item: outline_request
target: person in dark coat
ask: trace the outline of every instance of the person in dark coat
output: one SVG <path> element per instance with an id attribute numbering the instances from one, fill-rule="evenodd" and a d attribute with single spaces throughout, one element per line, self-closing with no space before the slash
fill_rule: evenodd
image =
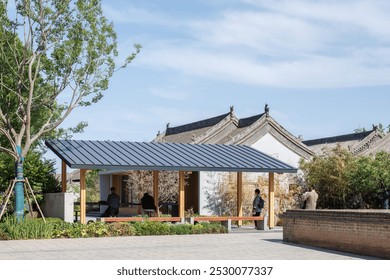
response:
<path id="1" fill-rule="evenodd" d="M 260 194 L 260 190 L 258 189 L 256 189 L 255 192 L 255 197 L 253 201 L 253 216 L 260 216 L 260 215 L 262 212 L 264 205 L 260 205 L 262 204 L 260 203 L 262 199 Z M 254 222 L 255 224 L 255 228 L 257 228 L 257 223 L 259 222 L 255 220 Z"/>
<path id="2" fill-rule="evenodd" d="M 144 193 L 144 195 L 141 200 L 143 210 L 143 214 L 147 214 L 149 216 L 154 216 L 156 212 L 156 208 L 157 209 L 154 203 L 154 198 L 147 193 Z"/>
<path id="3" fill-rule="evenodd" d="M 152 209 L 156 211 L 156 207 L 154 203 L 154 198 L 147 193 L 144 193 L 144 195 L 142 199 L 141 198 L 142 208 L 145 209 Z"/>
<path id="4" fill-rule="evenodd" d="M 115 189 L 113 186 L 111 189 L 111 192 L 107 199 L 107 202 L 108 208 L 106 212 L 107 214 L 107 216 L 113 217 L 117 217 L 119 213 L 120 201 L 120 196 L 115 193 Z"/>

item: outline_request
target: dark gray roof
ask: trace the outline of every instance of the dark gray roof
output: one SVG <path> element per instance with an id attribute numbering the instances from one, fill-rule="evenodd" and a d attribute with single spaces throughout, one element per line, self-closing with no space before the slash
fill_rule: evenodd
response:
<path id="1" fill-rule="evenodd" d="M 199 129 L 216 125 L 217 124 L 229 115 L 231 113 L 227 113 L 222 115 L 207 119 L 198 121 L 191 123 L 175 127 L 168 127 L 165 134 L 168 135 L 176 134 Z"/>
<path id="2" fill-rule="evenodd" d="M 356 133 L 354 133 L 336 136 L 323 138 L 318 139 L 308 140 L 302 141 L 305 145 L 310 146 L 321 144 L 351 141 L 359 141 L 363 139 L 373 132 L 373 130 L 369 130 L 371 131 L 367 131 Z"/>
<path id="3" fill-rule="evenodd" d="M 125 169 L 136 170 L 165 170 L 188 171 L 215 171 L 238 172 L 262 172 L 295 173 L 297 169 L 281 161 L 248 146 L 238 145 L 198 144 L 168 143 L 150 142 L 94 141 L 70 140 L 47 140 L 45 144 L 71 168 L 86 169 L 98 169 L 121 170 Z"/>
<path id="4" fill-rule="evenodd" d="M 261 118 L 264 114 L 265 113 L 261 114 L 245 118 L 243 118 L 239 119 L 239 123 L 238 128 L 240 128 L 247 127 L 251 125 Z"/>

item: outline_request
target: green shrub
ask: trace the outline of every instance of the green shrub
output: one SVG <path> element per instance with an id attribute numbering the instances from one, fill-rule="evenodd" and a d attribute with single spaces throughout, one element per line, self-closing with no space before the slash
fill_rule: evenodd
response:
<path id="1" fill-rule="evenodd" d="M 7 216 L 0 225 L 1 231 L 4 239 L 9 239 L 13 240 L 18 239 L 33 239 L 52 238 L 53 224 L 49 223 L 44 223 L 42 219 L 36 219 L 28 217 L 25 217 L 22 221 L 18 221 L 15 216 Z"/>
<path id="2" fill-rule="evenodd" d="M 10 216 L 3 219 L 0 225 L 0 240 L 31 239 L 54 238 L 77 238 L 98 237 L 121 236 L 126 236 L 161 235 L 173 235 L 194 234 L 217 233 L 227 233 L 226 228 L 217 223 L 200 223 L 196 225 L 184 224 L 174 224 L 146 221 L 142 222 L 124 223 L 106 223 L 98 222 L 85 224 L 75 223 L 67 223 L 60 219 L 52 218 L 47 218 L 45 224 L 42 219 L 34 219 L 26 217 L 23 221 L 18 222 L 14 216 Z"/>
<path id="3" fill-rule="evenodd" d="M 135 233 L 135 229 L 132 225 L 132 224 L 125 222 L 122 222 L 118 223 L 111 223 L 107 224 L 108 226 L 109 231 L 111 234 L 111 236 L 131 236 L 136 235 Z"/>
<path id="4" fill-rule="evenodd" d="M 171 230 L 172 234 L 178 235 L 182 235 L 193 234 L 193 228 L 194 226 L 190 224 L 179 224 L 177 225 L 173 225 L 171 226 Z"/>
<path id="5" fill-rule="evenodd" d="M 171 234 L 171 230 L 169 224 L 165 223 L 146 221 L 142 222 L 137 222 L 133 224 L 134 229 L 135 231 L 135 235 L 141 236 L 146 235 L 167 235 Z"/>

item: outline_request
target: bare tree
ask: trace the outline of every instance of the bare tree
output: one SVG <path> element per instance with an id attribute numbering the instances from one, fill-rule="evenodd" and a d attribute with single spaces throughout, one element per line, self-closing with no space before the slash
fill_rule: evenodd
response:
<path id="1" fill-rule="evenodd" d="M 159 195 L 158 200 L 163 203 L 168 203 L 177 202 L 179 181 L 179 176 L 177 171 L 160 171 L 158 176 L 159 188 Z M 153 193 L 153 171 L 129 171 L 125 174 L 128 176 L 127 182 L 127 186 L 133 189 L 135 196 L 139 201 L 142 197 L 143 193 L 147 192 L 151 194 Z M 185 177 L 185 184 L 187 184 L 188 175 L 186 172 Z"/>

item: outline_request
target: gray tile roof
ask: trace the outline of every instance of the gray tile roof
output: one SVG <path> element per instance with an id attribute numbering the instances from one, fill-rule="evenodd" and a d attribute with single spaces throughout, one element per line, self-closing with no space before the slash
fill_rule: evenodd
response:
<path id="1" fill-rule="evenodd" d="M 217 124 L 229 115 L 231 114 L 229 113 L 207 119 L 198 121 L 191 123 L 175 127 L 168 127 L 165 134 L 168 135 L 176 134 L 200 129 L 213 126 Z"/>
<path id="2" fill-rule="evenodd" d="M 390 133 L 387 133 L 385 136 L 373 144 L 371 145 L 367 145 L 370 147 L 361 153 L 364 155 L 374 155 L 379 152 L 382 151 L 386 151 L 384 152 L 390 153 Z"/>
<path id="3" fill-rule="evenodd" d="M 311 146 L 322 144 L 328 144 L 342 142 L 350 142 L 355 141 L 357 142 L 362 140 L 374 131 L 372 130 L 368 131 L 367 131 L 356 133 L 354 133 L 336 136 L 329 137 L 317 139 L 309 140 L 302 141 L 304 144 L 310 147 Z"/>
<path id="4" fill-rule="evenodd" d="M 96 141 L 68 140 L 48 140 L 44 143 L 71 168 L 88 169 L 97 169 L 120 170 L 128 169 L 135 170 L 165 170 L 188 171 L 215 171 L 238 172 L 262 172 L 295 173 L 297 169 L 281 161 L 250 147 L 242 145 L 193 144 L 148 142 Z"/>
<path id="5" fill-rule="evenodd" d="M 376 129 L 368 131 L 348 134 L 330 137 L 318 139 L 303 141 L 306 145 L 318 155 L 335 148 L 338 146 L 349 151 L 354 155 L 361 155 L 366 154 L 375 153 L 381 149 L 386 149 L 385 141 L 383 141 L 383 134 Z"/>

